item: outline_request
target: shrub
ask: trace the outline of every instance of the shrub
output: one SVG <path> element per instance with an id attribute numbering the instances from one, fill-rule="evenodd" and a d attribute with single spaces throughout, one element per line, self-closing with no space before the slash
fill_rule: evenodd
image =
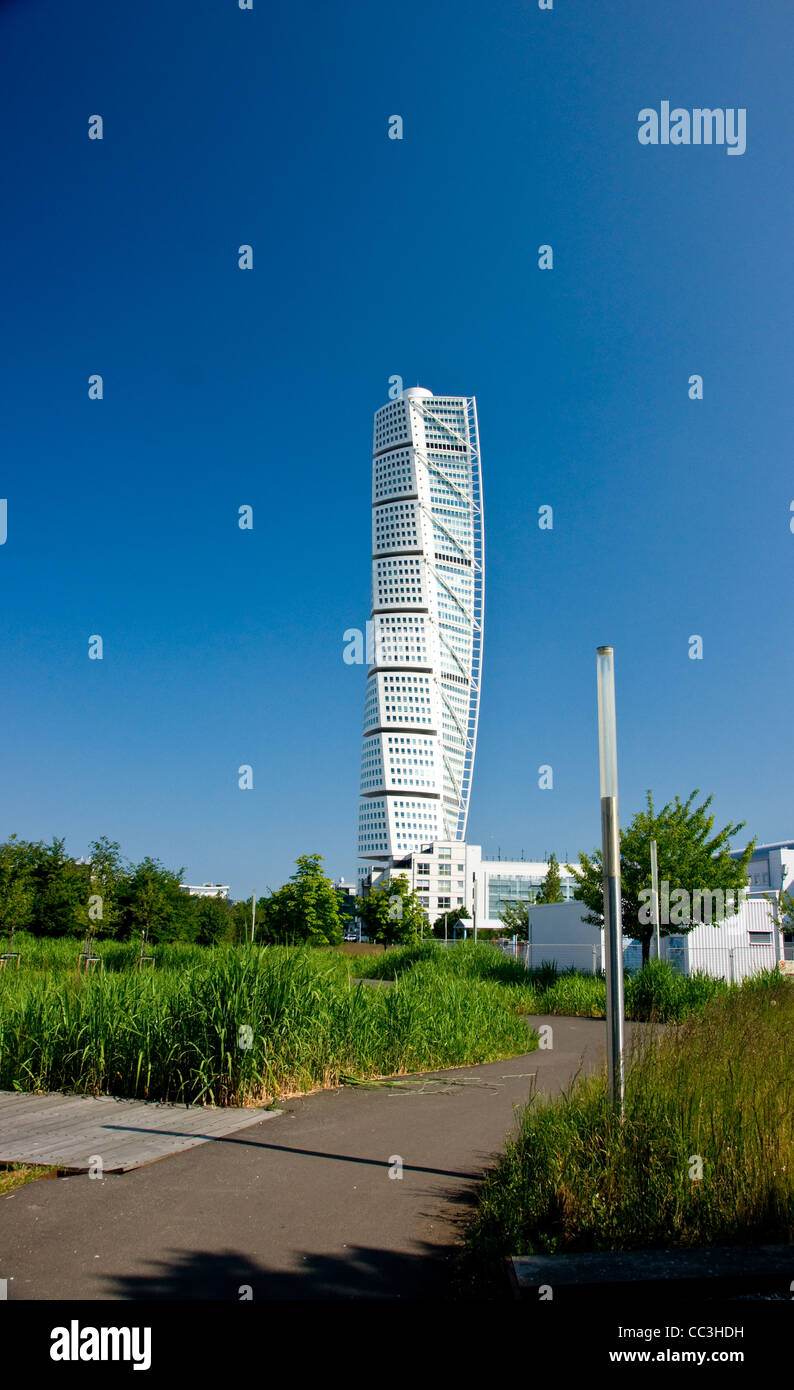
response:
<path id="1" fill-rule="evenodd" d="M 524 1112 L 519 1131 L 481 1188 L 478 1212 L 467 1235 L 466 1279 L 483 1290 L 498 1276 L 504 1256 L 561 1251 L 619 1249 L 794 1240 L 794 1073 L 789 1063 L 787 1041 L 794 1031 L 794 982 L 774 971 L 713 995 L 698 1015 L 661 1033 L 646 1028 L 627 1064 L 625 1116 L 622 1121 L 609 1102 L 604 1074 L 579 1080 L 568 1094 L 551 1099 L 535 1095 Z M 702 1180 L 689 1176 L 693 1154 L 703 1159 Z"/>

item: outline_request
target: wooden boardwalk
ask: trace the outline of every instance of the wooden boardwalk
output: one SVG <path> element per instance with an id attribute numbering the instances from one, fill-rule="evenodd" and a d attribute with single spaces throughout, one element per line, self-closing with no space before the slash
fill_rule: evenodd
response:
<path id="1" fill-rule="evenodd" d="M 51 1166 L 63 1172 L 86 1172 L 99 1156 L 104 1173 L 128 1171 L 230 1134 L 278 1115 L 281 1111 L 232 1107 L 214 1108 L 55 1093 L 41 1095 L 0 1091 L 0 1163 L 15 1162 Z"/>

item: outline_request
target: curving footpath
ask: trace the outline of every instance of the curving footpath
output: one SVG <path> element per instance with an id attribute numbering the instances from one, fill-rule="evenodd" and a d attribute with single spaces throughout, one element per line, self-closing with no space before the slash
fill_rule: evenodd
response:
<path id="1" fill-rule="evenodd" d="M 425 1074 L 394 1086 L 347 1087 L 283 1102 L 283 1114 L 135 1171 L 94 1180 L 84 1174 L 26 1184 L 0 1200 L 0 1276 L 8 1279 L 8 1299 L 264 1299 L 447 1298 L 451 1262 L 478 1176 L 498 1155 L 533 1084 L 551 1094 L 568 1085 L 579 1069 L 589 1071 L 603 1063 L 605 1043 L 604 1020 L 551 1017 L 528 1020 L 553 1027 L 553 1047 L 507 1061 Z"/>

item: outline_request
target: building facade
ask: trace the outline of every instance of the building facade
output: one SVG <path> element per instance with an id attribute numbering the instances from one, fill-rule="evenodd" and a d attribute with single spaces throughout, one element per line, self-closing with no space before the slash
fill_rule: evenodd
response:
<path id="1" fill-rule="evenodd" d="M 476 745 L 482 654 L 484 562 L 482 492 L 476 403 L 473 397 L 434 396 L 428 389 L 409 387 L 375 413 L 372 480 L 372 601 L 361 771 L 358 849 L 360 859 L 385 866 L 429 842 L 464 841 Z"/>
<path id="2" fill-rule="evenodd" d="M 351 939 L 357 932 L 360 936 L 360 930 L 356 925 L 356 920 L 355 904 L 358 890 L 355 885 L 341 878 L 333 884 L 338 903 L 338 910 L 342 923 L 345 939 Z"/>
<path id="3" fill-rule="evenodd" d="M 680 973 L 688 975 L 698 971 L 736 983 L 763 970 L 770 970 L 784 958 L 785 946 L 767 900 L 749 896 L 736 913 L 718 922 L 700 923 L 689 932 L 661 937 L 661 956 Z M 518 953 L 528 966 L 537 966 L 544 960 L 553 961 L 560 971 L 571 968 L 594 973 L 605 969 L 604 930 L 585 922 L 586 909 L 582 903 L 571 903 L 537 906 L 530 915 L 530 940 L 522 944 Z M 640 969 L 642 954 L 641 945 L 624 936 L 624 967 L 628 970 Z M 655 957 L 655 944 L 652 939 L 650 956 Z"/>
<path id="4" fill-rule="evenodd" d="M 362 892 L 399 876 L 409 883 L 431 924 L 446 912 L 464 907 L 479 930 L 504 930 L 499 915 L 508 904 L 534 902 L 548 872 L 548 863 L 544 861 L 483 860 L 481 846 L 453 840 L 427 844 L 387 865 L 375 865 L 362 877 Z M 575 881 L 566 864 L 560 864 L 561 889 L 566 902 L 573 898 Z"/>
<path id="5" fill-rule="evenodd" d="M 213 883 L 206 883 L 202 885 L 196 885 L 180 884 L 180 888 L 190 896 L 195 897 L 207 897 L 227 899 L 229 894 L 229 885 L 221 885 Z"/>
<path id="6" fill-rule="evenodd" d="M 748 880 L 750 896 L 757 897 L 782 891 L 794 892 L 794 840 L 757 845 L 748 865 Z"/>

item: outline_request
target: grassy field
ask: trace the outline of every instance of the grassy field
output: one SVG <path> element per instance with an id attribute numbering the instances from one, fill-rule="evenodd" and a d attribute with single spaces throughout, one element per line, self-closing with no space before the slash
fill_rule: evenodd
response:
<path id="1" fill-rule="evenodd" d="M 715 996 L 698 1015 L 660 1035 L 648 1029 L 627 1070 L 625 1119 L 621 1122 L 608 1103 L 604 1075 L 580 1080 L 567 1095 L 551 1100 L 535 1096 L 526 1107 L 518 1135 L 482 1186 L 477 1215 L 468 1234 L 464 1278 L 474 1290 L 502 1287 L 502 1261 L 506 1255 L 730 1243 L 794 1241 L 794 1072 L 790 1060 L 790 1040 L 794 1033 L 794 982 L 773 972 Z"/>
<path id="2" fill-rule="evenodd" d="M 135 949 L 111 943 L 104 948 L 105 972 L 81 974 L 75 964 L 79 942 L 43 941 L 23 945 L 22 968 L 0 972 L 0 1089 L 57 1090 L 212 1104 L 268 1103 L 276 1098 L 338 1083 L 346 1076 L 365 1078 L 490 1061 L 528 1052 L 538 1041 L 518 1015 L 514 995 L 497 980 L 456 975 L 434 959 L 420 961 L 390 989 L 376 990 L 353 981 L 345 958 L 335 952 L 273 947 L 159 947 L 155 969 L 134 970 Z"/>
<path id="3" fill-rule="evenodd" d="M 458 978 L 497 980 L 509 990 L 516 1006 L 531 1014 L 552 1014 L 599 1018 L 605 1018 L 605 982 L 603 977 L 569 971 L 560 974 L 552 965 L 544 964 L 528 972 L 521 963 L 489 945 L 469 941 L 449 947 L 428 943 L 393 949 L 378 957 L 346 958 L 349 970 L 360 977 L 390 979 L 402 978 L 420 963 L 429 960 L 437 961 L 439 969 Z M 678 1021 L 701 1011 L 712 998 L 739 988 L 704 974 L 680 975 L 665 962 L 651 961 L 641 971 L 625 978 L 625 1012 L 628 1019 L 637 1020 Z"/>
<path id="4" fill-rule="evenodd" d="M 485 979 L 501 983 L 526 985 L 528 976 L 523 965 L 493 946 L 468 941 L 445 947 L 433 942 L 424 942 L 402 947 L 393 947 L 381 955 L 361 957 L 344 957 L 346 964 L 353 974 L 369 978 L 394 979 L 422 963 L 433 961 L 446 973 L 469 979 Z"/>
<path id="5" fill-rule="evenodd" d="M 82 938 L 69 938 L 37 937 L 25 932 L 16 932 L 14 949 L 21 954 L 20 973 L 34 970 L 50 972 L 76 970 L 83 943 Z M 92 953 L 100 957 L 104 971 L 125 971 L 137 968 L 140 950 L 139 942 L 119 942 L 110 940 L 92 942 Z M 189 944 L 169 943 L 146 946 L 146 954 L 154 958 L 157 966 L 172 966 L 178 968 L 201 963 L 206 957 L 207 947 Z M 0 938 L 0 951 L 10 950 L 9 938 Z M 14 967 L 6 967 L 11 974 L 16 973 Z"/>

